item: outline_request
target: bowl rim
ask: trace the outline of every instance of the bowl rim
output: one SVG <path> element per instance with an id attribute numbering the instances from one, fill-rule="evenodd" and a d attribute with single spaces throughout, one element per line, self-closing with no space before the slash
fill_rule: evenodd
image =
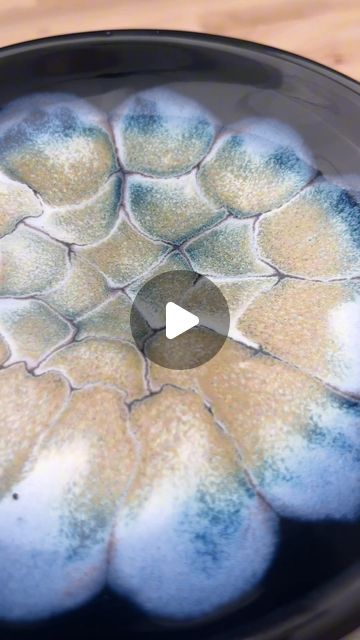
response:
<path id="1" fill-rule="evenodd" d="M 94 44 L 106 43 L 111 39 L 119 42 L 134 41 L 161 40 L 174 43 L 186 43 L 190 45 L 193 40 L 195 44 L 202 44 L 206 46 L 218 45 L 239 50 L 247 50 L 260 53 L 266 56 L 278 58 L 320 74 L 344 86 L 360 96 L 360 81 L 313 59 L 279 48 L 249 40 L 226 36 L 185 30 L 141 29 L 116 29 L 110 30 L 88 31 L 49 36 L 41 38 L 28 40 L 0 47 L 0 59 L 30 50 L 40 50 L 63 44 L 81 44 L 85 42 L 90 42 Z"/>
<path id="2" fill-rule="evenodd" d="M 301 55 L 272 46 L 234 37 L 183 30 L 131 29 L 104 30 L 77 32 L 28 40 L 0 47 L 0 60 L 6 62 L 6 58 L 29 51 L 45 51 L 58 46 L 89 44 L 122 43 L 130 42 L 137 43 L 157 41 L 157 43 L 199 45 L 210 48 L 217 47 L 226 48 L 229 53 L 237 54 L 241 51 L 259 53 L 265 57 L 276 58 L 327 78 L 328 82 L 334 82 L 360 97 L 360 81 L 321 63 Z M 245 640 L 283 640 L 300 639 L 299 633 L 303 629 L 305 633 L 310 632 L 314 623 L 329 610 L 329 605 L 335 608 L 335 603 L 326 587 L 320 590 L 318 606 L 297 614 L 289 607 L 285 607 L 286 619 L 269 631 L 254 630 L 250 635 L 240 636 Z M 355 591 L 356 596 L 360 595 L 360 581 L 357 574 L 350 579 L 346 571 L 344 576 L 339 578 L 334 584 L 337 604 L 339 600 L 344 604 L 344 610 L 332 621 L 335 626 L 330 629 L 335 633 L 348 633 L 357 629 L 351 625 L 358 623 L 359 615 L 352 616 L 354 609 L 351 605 L 349 612 L 346 608 Z M 339 593 L 344 578 L 348 587 L 343 594 Z M 301 599 L 298 604 L 310 604 L 311 594 L 309 598 Z M 228 637 L 237 638 L 236 629 Z M 329 627 L 325 625 L 325 631 L 330 633 Z"/>

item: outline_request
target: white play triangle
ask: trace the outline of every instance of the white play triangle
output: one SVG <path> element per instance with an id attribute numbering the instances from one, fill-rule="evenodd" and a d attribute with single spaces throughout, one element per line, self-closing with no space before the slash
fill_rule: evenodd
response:
<path id="1" fill-rule="evenodd" d="M 173 339 L 189 330 L 199 324 L 199 318 L 195 315 L 178 305 L 172 302 L 166 303 L 166 337 L 169 339 Z"/>

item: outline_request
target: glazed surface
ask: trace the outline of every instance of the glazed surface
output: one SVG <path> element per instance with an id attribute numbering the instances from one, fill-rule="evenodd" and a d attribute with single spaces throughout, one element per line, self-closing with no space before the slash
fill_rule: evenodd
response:
<path id="1" fill-rule="evenodd" d="M 278 121 L 256 118 L 242 120 L 235 129 L 225 128 L 203 105 L 181 94 L 164 89 L 153 89 L 132 95 L 109 113 L 76 96 L 54 93 L 34 95 L 7 105 L 0 118 L 0 533 L 0 618 L 12 621 L 38 620 L 74 608 L 95 596 L 106 585 L 153 616 L 174 620 L 192 620 L 211 615 L 246 598 L 261 583 L 281 544 L 279 518 L 356 522 L 360 511 L 360 204 L 355 194 L 322 176 L 298 133 Z M 132 301 L 145 280 L 171 269 L 191 269 L 212 279 L 228 301 L 231 319 L 229 337 L 219 354 L 206 364 L 191 371 L 174 371 L 154 365 L 148 355 L 163 347 L 164 332 L 145 334 L 143 353 L 133 343 L 129 322 Z M 192 294 L 201 299 L 201 279 Z"/>

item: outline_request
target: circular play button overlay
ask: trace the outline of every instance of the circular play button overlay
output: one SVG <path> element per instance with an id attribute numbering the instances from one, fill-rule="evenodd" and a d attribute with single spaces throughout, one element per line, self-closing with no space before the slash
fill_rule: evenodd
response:
<path id="1" fill-rule="evenodd" d="M 222 347 L 228 335 L 230 319 L 227 303 L 219 288 L 208 278 L 189 270 L 173 270 L 158 275 L 147 281 L 136 294 L 131 311 L 131 331 L 138 348 L 153 362 L 167 368 L 181 370 L 194 368 L 210 360 Z"/>

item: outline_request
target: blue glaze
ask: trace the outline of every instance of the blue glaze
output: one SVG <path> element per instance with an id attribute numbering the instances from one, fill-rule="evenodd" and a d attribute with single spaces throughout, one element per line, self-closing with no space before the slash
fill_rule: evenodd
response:
<path id="1" fill-rule="evenodd" d="M 331 393 L 329 408 L 332 413 L 323 415 L 322 420 L 314 413 L 300 434 L 295 432 L 293 437 L 289 436 L 283 453 L 279 452 L 268 456 L 258 469 L 253 470 L 256 481 L 263 495 L 279 514 L 306 520 L 357 520 L 360 515 L 360 497 L 358 489 L 360 485 L 360 404 Z"/>
<path id="2" fill-rule="evenodd" d="M 360 205 L 352 194 L 341 188 L 324 182 L 313 187 L 312 194 L 315 199 L 319 201 L 324 208 L 328 216 L 334 220 L 338 219 L 345 224 L 351 239 L 356 246 L 360 248 Z"/>
<path id="3" fill-rule="evenodd" d="M 189 539 L 189 554 L 191 548 L 191 563 L 197 571 L 206 574 L 210 578 L 226 560 L 233 543 L 233 539 L 237 538 L 242 527 L 247 525 L 248 521 L 247 508 L 255 497 L 255 492 L 244 480 L 243 475 L 234 475 L 218 483 L 216 495 L 209 493 L 209 488 L 205 486 L 200 486 L 194 495 L 190 503 L 184 509 L 177 525 L 177 529 L 180 536 L 185 534 Z"/>
<path id="4" fill-rule="evenodd" d="M 76 136 L 83 137 L 90 139 L 95 139 L 100 136 L 107 137 L 107 134 L 98 127 L 84 124 L 79 117 L 72 109 L 62 106 L 51 108 L 50 114 L 39 107 L 31 109 L 28 115 L 21 121 L 14 125 L 9 127 L 2 135 L 0 129 L 0 159 L 7 157 L 9 153 L 14 152 L 19 153 L 24 144 L 30 145 L 34 145 L 34 151 L 40 140 L 48 137 L 50 145 L 53 141 L 67 140 Z M 114 170 L 117 168 L 114 158 Z"/>
<path id="5" fill-rule="evenodd" d="M 139 134 L 145 136 L 155 136 L 161 133 L 165 133 L 169 130 L 171 136 L 171 126 L 177 127 L 180 125 L 182 129 L 182 139 L 187 140 L 201 138 L 204 146 L 204 154 L 206 153 L 212 141 L 214 133 L 212 124 L 202 116 L 182 117 L 179 109 L 179 115 L 164 115 L 157 111 L 157 105 L 151 101 L 142 102 L 134 108 L 133 112 L 126 113 L 123 117 L 122 124 L 124 134 L 129 133 Z"/>
<path id="6" fill-rule="evenodd" d="M 301 178 L 308 174 L 311 170 L 310 166 L 301 159 L 294 150 L 289 147 L 284 146 L 279 148 L 269 156 L 267 163 L 272 168 L 283 173 L 291 173 L 297 175 Z"/>
<path id="7" fill-rule="evenodd" d="M 115 137 L 121 160 L 126 169 L 143 173 L 147 175 L 167 177 L 181 175 L 198 164 L 207 153 L 213 141 L 215 133 L 215 119 L 192 100 L 165 88 L 147 90 L 133 97 L 113 113 L 112 120 Z M 132 156 L 130 151 L 135 139 L 136 145 Z M 162 150 L 165 155 L 162 159 Z"/>

